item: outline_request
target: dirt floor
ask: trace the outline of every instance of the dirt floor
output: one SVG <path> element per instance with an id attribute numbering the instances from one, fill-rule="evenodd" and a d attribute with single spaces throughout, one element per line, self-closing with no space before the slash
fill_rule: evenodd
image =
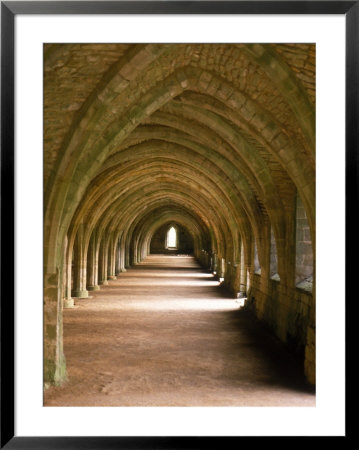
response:
<path id="1" fill-rule="evenodd" d="M 285 348 L 245 310 L 241 309 L 239 301 L 230 297 L 211 274 L 203 272 L 191 256 L 157 256 L 153 255 L 97 291 L 91 293 L 92 298 L 75 300 L 75 308 L 64 310 L 64 350 L 67 362 L 68 381 L 60 387 L 51 387 L 44 392 L 45 406 L 315 406 L 315 390 L 305 382 L 301 369 Z"/>

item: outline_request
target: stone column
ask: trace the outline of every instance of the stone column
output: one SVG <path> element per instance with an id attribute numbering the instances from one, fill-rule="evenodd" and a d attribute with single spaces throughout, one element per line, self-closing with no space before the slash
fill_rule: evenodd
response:
<path id="1" fill-rule="evenodd" d="M 216 253 L 213 253 L 212 258 L 213 256 L 212 263 L 212 271 L 217 273 L 215 274 L 218 275 L 217 271 L 218 259 L 218 258 Z"/>
<path id="2" fill-rule="evenodd" d="M 245 255 L 243 242 L 241 242 L 241 246 L 240 265 L 240 285 L 239 287 L 240 297 L 246 297 L 247 285 L 247 267 L 245 259 Z"/>
<path id="3" fill-rule="evenodd" d="M 112 234 L 109 238 L 108 247 L 108 260 L 107 275 L 107 279 L 110 280 L 116 280 L 117 278 L 115 272 L 115 257 L 116 247 L 114 241 L 114 237 Z"/>
<path id="4" fill-rule="evenodd" d="M 63 280 L 63 291 L 64 295 L 63 302 L 63 308 L 74 308 L 74 301 L 71 295 L 71 286 L 72 252 L 72 248 L 69 253 L 68 242 L 68 238 L 67 235 L 65 239 L 64 250 L 64 257 Z"/>
<path id="5" fill-rule="evenodd" d="M 120 249 L 120 245 L 119 240 L 117 237 L 116 244 L 115 262 L 115 273 L 117 277 L 120 275 L 121 269 Z"/>
<path id="6" fill-rule="evenodd" d="M 119 241 L 119 252 L 120 268 L 120 272 L 126 272 L 125 263 L 125 243 L 124 236 L 122 235 L 120 240 Z"/>
<path id="7" fill-rule="evenodd" d="M 247 298 L 252 290 L 252 286 L 254 274 L 254 266 L 253 262 L 254 258 L 254 236 L 252 235 L 250 239 L 250 242 L 248 242 L 248 254 L 246 258 L 247 266 L 247 292 L 246 290 Z"/>
<path id="8" fill-rule="evenodd" d="M 87 258 L 87 248 L 85 248 L 84 238 L 83 225 L 81 224 L 76 234 L 75 240 L 74 251 L 74 263 L 73 278 L 74 282 L 72 294 L 74 297 L 81 298 L 88 298 L 88 292 L 86 288 L 86 280 Z"/>
<path id="9" fill-rule="evenodd" d="M 98 283 L 98 260 L 97 241 L 96 230 L 93 230 L 90 240 L 88 249 L 87 262 L 87 291 L 93 291 L 101 289 Z"/>
<path id="10" fill-rule="evenodd" d="M 63 343 L 62 339 L 63 333 L 62 311 L 61 304 L 62 299 L 61 284 L 60 278 L 61 274 L 57 267 L 55 273 L 47 273 L 47 268 L 44 266 L 44 288 L 43 292 L 44 298 L 44 324 L 43 369 L 43 376 L 44 386 L 47 387 L 54 383 L 60 383 L 66 379 L 66 364 L 63 352 Z"/>
<path id="11" fill-rule="evenodd" d="M 141 246 L 141 261 L 146 258 L 148 253 L 149 253 L 147 242 L 147 240 L 146 239 L 142 239 Z"/>
<path id="12" fill-rule="evenodd" d="M 231 289 L 234 294 L 236 298 L 240 297 L 240 270 L 241 266 L 240 261 L 237 261 L 233 263 L 232 268 L 232 274 Z"/>
<path id="13" fill-rule="evenodd" d="M 217 274 L 218 278 L 224 278 L 225 272 L 225 259 L 220 256 L 218 256 L 217 270 Z"/>
<path id="14" fill-rule="evenodd" d="M 206 270 L 211 270 L 211 264 L 212 266 L 210 254 L 205 250 L 204 252 L 205 254 L 205 264 L 204 266 Z"/>
<path id="15" fill-rule="evenodd" d="M 132 237 L 130 247 L 130 255 L 131 265 L 135 265 L 138 263 L 137 246 L 137 238 L 132 232 Z"/>
<path id="16" fill-rule="evenodd" d="M 143 259 L 142 254 L 141 241 L 138 237 L 136 243 L 136 249 L 137 261 L 139 264 L 142 260 Z"/>
<path id="17" fill-rule="evenodd" d="M 248 296 L 247 295 L 248 265 L 248 263 L 245 256 L 243 242 L 241 242 L 241 254 L 240 275 L 239 290 L 239 294 L 240 298 Z"/>
<path id="18" fill-rule="evenodd" d="M 65 270 L 64 276 L 65 278 L 65 293 L 63 303 L 64 308 L 72 308 L 74 305 L 74 301 L 71 294 L 72 294 L 72 281 L 71 283 L 72 275 L 72 251 L 70 257 L 66 257 Z"/>
<path id="19" fill-rule="evenodd" d="M 131 267 L 130 254 L 130 245 L 128 241 L 126 239 L 125 244 L 125 250 L 124 255 L 125 267 L 126 269 Z"/>
<path id="20" fill-rule="evenodd" d="M 99 256 L 98 279 L 98 284 L 101 285 L 108 285 L 107 276 L 108 253 L 108 238 L 104 235 L 101 240 L 100 248 L 99 252 Z"/>
<path id="21" fill-rule="evenodd" d="M 224 260 L 225 269 L 224 274 L 224 283 L 230 291 L 232 289 L 233 269 L 233 267 L 231 261 L 226 261 Z"/>
<path id="22" fill-rule="evenodd" d="M 213 272 L 214 271 L 213 266 L 214 266 L 213 259 L 213 255 L 210 251 L 209 256 L 209 268 L 210 272 Z"/>

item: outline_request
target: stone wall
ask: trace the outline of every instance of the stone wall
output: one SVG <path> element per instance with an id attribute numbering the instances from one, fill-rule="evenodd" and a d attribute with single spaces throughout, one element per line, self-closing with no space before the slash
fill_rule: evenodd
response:
<path id="1" fill-rule="evenodd" d="M 313 276 L 313 254 L 311 233 L 305 209 L 299 196 L 297 196 L 296 223 L 296 285 Z"/>
<path id="2" fill-rule="evenodd" d="M 254 274 L 253 279 L 252 287 L 247 300 L 246 307 L 253 311 L 258 319 L 266 323 L 287 346 L 291 349 L 303 366 L 307 378 L 311 383 L 315 384 L 315 307 L 312 293 L 299 288 L 289 289 L 282 286 L 280 281 L 270 279 L 265 282 L 259 274 Z"/>

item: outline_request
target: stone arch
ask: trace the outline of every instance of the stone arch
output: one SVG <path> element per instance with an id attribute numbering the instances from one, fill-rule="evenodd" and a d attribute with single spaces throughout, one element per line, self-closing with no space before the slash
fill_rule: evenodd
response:
<path id="1" fill-rule="evenodd" d="M 313 242 L 315 280 L 315 130 L 312 88 L 300 80 L 310 78 L 312 45 L 299 45 L 294 48 L 260 44 L 247 45 L 161 44 L 112 45 L 112 55 L 107 55 L 103 45 L 52 45 L 45 47 L 45 76 L 52 88 L 46 91 L 47 109 L 57 111 L 60 125 L 46 119 L 45 165 L 47 169 L 45 179 L 44 257 L 45 287 L 45 321 L 58 340 L 47 347 L 49 379 L 54 380 L 63 373 L 61 346 L 61 301 L 70 302 L 71 261 L 74 245 L 80 245 L 81 287 L 98 288 L 99 281 L 104 282 L 148 254 L 150 237 L 154 229 L 172 218 L 192 232 L 196 257 L 206 266 L 212 257 L 225 264 L 225 283 L 235 292 L 244 284 L 246 293 L 255 292 L 256 300 L 254 308 L 259 318 L 265 318 L 269 309 L 271 229 L 276 242 L 280 283 L 277 302 L 292 311 L 295 285 L 295 224 L 293 220 L 297 195 L 302 199 Z M 75 98 L 69 106 L 58 94 L 58 107 L 51 91 L 62 86 L 56 79 L 66 79 L 66 64 L 81 66 L 81 51 L 98 52 L 104 70 L 97 64 L 93 79 L 77 87 Z M 290 320 L 287 316 L 276 328 L 276 333 L 285 341 Z M 258 280 L 253 274 L 254 242 L 261 268 Z M 296 69 L 290 51 L 299 54 L 307 64 Z"/>

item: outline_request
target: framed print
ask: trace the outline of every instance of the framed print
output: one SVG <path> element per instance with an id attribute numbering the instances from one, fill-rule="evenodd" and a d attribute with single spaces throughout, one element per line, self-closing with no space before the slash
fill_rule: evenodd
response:
<path id="1" fill-rule="evenodd" d="M 1 3 L 1 263 L 1 448 L 200 448 L 214 444 L 232 446 L 245 437 L 347 436 L 345 408 L 345 301 L 355 279 L 350 259 L 356 242 L 355 223 L 349 212 L 358 199 L 358 1 L 267 1 L 19 2 L 5 1 Z"/>

